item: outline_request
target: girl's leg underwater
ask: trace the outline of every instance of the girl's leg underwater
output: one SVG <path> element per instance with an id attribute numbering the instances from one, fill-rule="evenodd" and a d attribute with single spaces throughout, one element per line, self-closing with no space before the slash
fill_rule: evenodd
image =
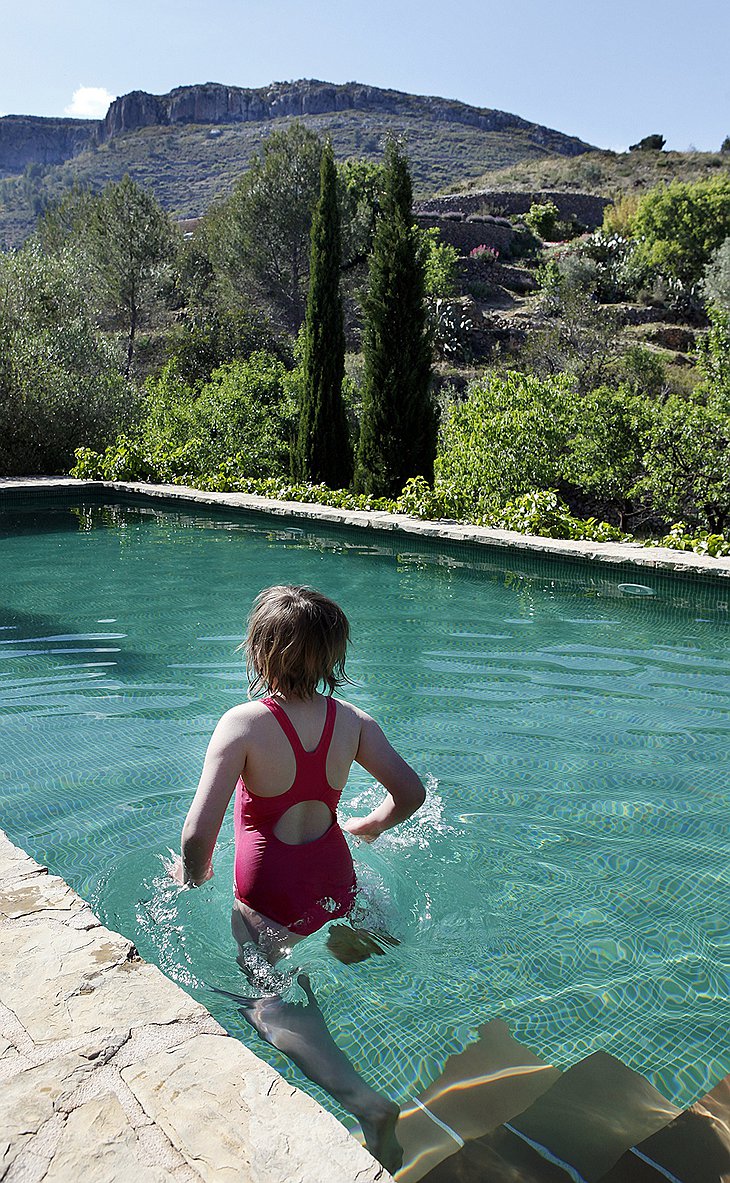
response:
<path id="1" fill-rule="evenodd" d="M 392 1174 L 401 1166 L 403 1152 L 394 1134 L 399 1112 L 398 1106 L 368 1085 L 334 1041 L 312 991 L 307 975 L 302 973 L 297 980 L 308 998 L 306 1007 L 286 1002 L 278 995 L 252 999 L 241 998 L 240 1012 L 263 1039 L 291 1059 L 309 1079 L 322 1087 L 356 1118 L 361 1126 L 368 1151 Z M 294 943 L 302 939 L 261 917 L 247 915 L 238 900 L 232 915 L 233 934 L 239 946 L 238 964 L 244 968 L 243 945 L 254 939 L 273 964 Z M 261 928 L 253 920 L 253 916 L 264 923 Z"/>

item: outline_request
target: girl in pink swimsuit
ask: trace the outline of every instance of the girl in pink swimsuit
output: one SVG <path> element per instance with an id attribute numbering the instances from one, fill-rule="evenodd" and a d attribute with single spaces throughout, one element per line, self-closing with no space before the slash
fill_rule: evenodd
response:
<path id="1" fill-rule="evenodd" d="M 387 829 L 406 819 L 421 806 L 426 795 L 417 774 L 394 750 L 375 721 L 358 708 L 331 695 L 347 679 L 344 667 L 350 627 L 340 607 L 320 593 L 305 587 L 279 585 L 259 594 L 249 619 L 245 646 L 250 696 L 264 690 L 268 696 L 236 706 L 222 717 L 210 741 L 199 786 L 183 826 L 181 855 L 170 868 L 174 880 L 181 885 L 199 886 L 212 876 L 212 853 L 230 800 L 235 791 L 235 897 L 232 924 L 242 966 L 244 946 L 253 940 L 273 962 L 331 919 L 348 916 L 356 888 L 354 867 L 343 829 L 357 839 L 372 843 Z M 310 1078 L 319 1083 L 359 1119 L 369 1150 L 391 1171 L 398 1168 L 400 1151 L 394 1131 L 399 1108 L 365 1083 L 332 1040 L 304 974 L 299 978 L 310 1004 L 304 1007 L 286 1003 L 278 996 L 246 1001 L 245 1016 L 263 1037 L 290 1056 Z M 370 814 L 338 824 L 336 810 L 353 761 L 358 763 L 383 785 L 386 797 Z M 341 945 L 343 929 L 353 938 L 342 960 L 362 960 L 363 951 L 380 951 L 371 939 L 339 925 L 340 936 L 330 946 Z"/>
<path id="2" fill-rule="evenodd" d="M 234 882 L 236 899 L 248 909 L 254 909 L 298 936 L 306 936 L 321 928 L 327 921 L 347 915 L 352 906 L 356 885 L 354 867 L 348 844 L 336 819 L 336 810 L 342 793 L 327 782 L 327 760 L 336 722 L 337 704 L 333 697 L 327 697 L 324 730 L 314 750 L 306 750 L 284 708 L 273 696 L 261 701 L 272 713 L 290 745 L 295 759 L 296 773 L 291 789 L 272 798 L 251 794 L 242 777 L 237 781 L 235 805 L 235 867 Z M 297 844 L 282 841 L 276 834 L 277 825 L 290 808 L 303 802 L 322 802 L 331 813 L 331 824 L 320 837 Z"/>

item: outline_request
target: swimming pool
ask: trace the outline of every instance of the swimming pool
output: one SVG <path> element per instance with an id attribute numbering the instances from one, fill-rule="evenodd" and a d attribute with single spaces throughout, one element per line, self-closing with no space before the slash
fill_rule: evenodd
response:
<path id="1" fill-rule="evenodd" d="M 425 543 L 241 515 L 166 510 L 142 502 L 125 506 L 38 504 L 3 511 L 0 640 L 0 806 L 8 835 L 67 879 L 109 925 L 134 939 L 141 953 L 200 999 L 228 1029 L 300 1084 L 296 1071 L 254 1036 L 222 991 L 248 992 L 234 961 L 228 924 L 234 844 L 230 814 L 221 838 L 213 882 L 180 895 L 165 885 L 159 856 L 176 843 L 213 724 L 245 692 L 241 657 L 236 652 L 249 602 L 261 587 L 282 581 L 310 582 L 343 603 L 353 626 L 350 697 L 374 715 L 431 786 L 427 809 L 373 846 L 355 850 L 368 909 L 401 941 L 389 954 L 349 968 L 329 958 L 320 933 L 298 948 L 334 1034 L 369 1080 L 401 1101 L 419 1091 L 488 1018 L 503 1017 L 516 1038 L 562 1068 L 599 1048 L 612 1052 L 680 1105 L 695 1099 L 727 1072 L 730 883 L 727 830 L 730 700 L 727 591 L 706 584 L 641 576 L 468 549 L 436 551 Z M 342 797 L 345 816 L 366 809 L 378 794 L 359 771 Z"/>

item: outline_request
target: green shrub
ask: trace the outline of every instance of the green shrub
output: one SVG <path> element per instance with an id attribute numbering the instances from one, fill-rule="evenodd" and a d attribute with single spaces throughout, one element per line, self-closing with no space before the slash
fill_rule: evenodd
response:
<path id="1" fill-rule="evenodd" d="M 607 237 L 617 236 L 625 239 L 631 236 L 634 220 L 640 201 L 640 195 L 633 193 L 620 194 L 604 211 L 602 230 L 603 234 Z"/>
<path id="2" fill-rule="evenodd" d="M 730 311 L 710 309 L 710 330 L 700 338 L 698 350 L 698 367 L 703 380 L 700 388 L 705 390 L 725 408 L 726 412 L 730 414 Z"/>
<path id="3" fill-rule="evenodd" d="M 634 236 L 640 241 L 640 249 L 648 264 L 671 279 L 690 285 L 697 283 L 712 255 L 730 235 L 730 176 L 724 175 L 692 183 L 672 182 L 669 186 L 656 188 L 641 199 L 633 221 Z"/>
<path id="4" fill-rule="evenodd" d="M 661 398 L 669 391 L 669 380 L 665 363 L 659 354 L 640 344 L 633 344 L 623 352 L 616 363 L 615 372 L 620 387 L 625 387 L 630 394 L 654 398 Z"/>
<path id="5" fill-rule="evenodd" d="M 68 470 L 75 448 L 84 443 L 102 447 L 122 429 L 133 422 L 138 412 L 139 400 L 135 388 L 121 376 L 113 346 L 97 331 L 82 276 L 72 253 L 64 250 L 53 256 L 45 256 L 33 242 L 20 251 L 0 257 L 0 419 L 0 475 L 60 474 Z"/>
<path id="6" fill-rule="evenodd" d="M 651 420 L 650 406 L 646 398 L 636 395 L 624 387 L 614 388 L 603 386 L 589 392 L 573 404 L 572 427 L 569 449 L 564 468 L 566 478 L 584 491 L 615 503 L 621 514 L 630 511 L 635 487 L 642 474 L 642 462 Z"/>
<path id="7" fill-rule="evenodd" d="M 695 526 L 703 526 L 713 533 L 721 533 L 730 515 L 730 402 L 721 394 L 711 393 L 705 402 L 688 400 L 677 395 L 670 395 L 664 404 L 655 406 L 647 450 L 644 459 L 646 473 L 640 486 L 650 495 L 655 512 L 666 518 L 680 517 Z"/>
<path id="8" fill-rule="evenodd" d="M 491 517 L 488 524 L 494 527 L 517 531 L 521 533 L 553 538 L 599 541 L 623 541 L 629 536 L 605 522 L 599 522 L 594 518 L 580 519 L 573 516 L 554 490 L 539 490 L 526 493 L 505 505 L 498 514 Z"/>
<path id="9" fill-rule="evenodd" d="M 715 251 L 705 269 L 702 285 L 702 292 L 708 303 L 725 312 L 730 314 L 730 235 Z"/>
<path id="10" fill-rule="evenodd" d="M 247 359 L 233 361 L 215 370 L 206 385 L 193 389 L 168 368 L 156 382 L 149 384 L 150 397 L 149 412 L 142 430 L 142 438 L 149 455 L 177 449 L 179 463 L 187 472 L 202 473 L 214 471 L 231 457 L 235 457 L 242 475 L 256 477 L 283 475 L 289 471 L 290 447 L 297 421 L 296 378 L 277 358 L 265 353 L 254 353 Z"/>
<path id="11" fill-rule="evenodd" d="M 542 327 L 531 330 L 521 351 L 521 364 L 543 379 L 559 374 L 570 375 L 580 393 L 584 393 L 606 382 L 622 349 L 621 326 L 616 314 L 596 302 L 593 292 L 581 286 L 586 275 L 566 274 L 556 260 L 536 310 L 542 317 Z"/>
<path id="12" fill-rule="evenodd" d="M 286 361 L 288 352 L 283 343 L 263 314 L 252 309 L 194 309 L 188 319 L 175 325 L 168 333 L 166 340 L 167 357 L 181 377 L 190 382 L 205 382 L 219 366 L 264 350 Z"/>
<path id="13" fill-rule="evenodd" d="M 542 239 L 548 241 L 556 240 L 559 236 L 557 232 L 559 209 L 551 200 L 541 203 L 533 203 L 524 218 L 525 223 L 531 231 Z"/>
<path id="14" fill-rule="evenodd" d="M 441 240 L 439 228 L 434 227 L 418 231 L 419 253 L 423 267 L 425 295 L 433 297 L 448 297 L 455 293 L 459 254 L 455 247 Z"/>
<path id="15" fill-rule="evenodd" d="M 147 414 L 134 437 L 121 436 L 98 460 L 86 449 L 80 449 L 72 475 L 125 480 L 138 479 L 163 481 L 198 480 L 218 471 L 233 471 L 241 478 L 285 477 L 289 473 L 290 448 L 297 421 L 297 371 L 291 372 L 277 359 L 266 353 L 257 353 L 245 360 L 234 361 L 214 371 L 208 383 L 193 388 L 181 378 L 173 364 L 165 367 L 157 380 L 148 382 Z"/>
<path id="16" fill-rule="evenodd" d="M 661 538 L 650 540 L 646 545 L 658 545 L 681 551 L 687 551 L 712 557 L 722 557 L 730 555 L 730 538 L 718 533 L 710 533 L 706 531 L 694 532 L 683 522 L 675 522 L 669 532 Z"/>
<path id="17" fill-rule="evenodd" d="M 428 520 L 458 517 L 459 499 L 451 487 L 437 481 L 432 488 L 422 476 L 416 476 L 407 482 L 395 504 L 396 512 Z"/>
<path id="18" fill-rule="evenodd" d="M 513 233 L 505 256 L 515 260 L 521 259 L 533 260 L 540 254 L 541 244 L 539 237 L 526 225 L 519 223 L 513 227 Z"/>
<path id="19" fill-rule="evenodd" d="M 489 376 L 472 386 L 464 402 L 450 407 L 443 423 L 440 449 L 436 464 L 437 484 L 449 485 L 454 489 L 455 517 L 473 513 L 489 515 L 515 496 L 541 487 L 550 489 L 561 480 L 564 454 L 569 430 L 569 406 L 574 396 L 572 382 L 561 374 L 542 380 L 533 375 L 510 371 Z"/>
<path id="20" fill-rule="evenodd" d="M 597 265 L 595 295 L 601 302 L 612 302 L 637 298 L 650 281 L 651 269 L 637 241 L 616 232 L 607 233 L 605 229 L 598 231 L 584 239 L 575 249 L 578 255 L 592 260 Z"/>

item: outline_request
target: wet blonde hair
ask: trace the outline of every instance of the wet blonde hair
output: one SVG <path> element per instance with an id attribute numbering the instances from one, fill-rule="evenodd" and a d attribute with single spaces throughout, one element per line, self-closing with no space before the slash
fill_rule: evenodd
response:
<path id="1" fill-rule="evenodd" d="M 350 681 L 345 672 L 346 651 L 349 640 L 349 623 L 342 609 L 333 601 L 319 592 L 306 586 L 280 585 L 264 589 L 256 598 L 248 620 L 247 635 L 242 647 L 245 651 L 250 697 L 262 691 L 279 693 L 287 697 L 311 698 L 323 682 L 330 696 L 338 686 Z"/>

